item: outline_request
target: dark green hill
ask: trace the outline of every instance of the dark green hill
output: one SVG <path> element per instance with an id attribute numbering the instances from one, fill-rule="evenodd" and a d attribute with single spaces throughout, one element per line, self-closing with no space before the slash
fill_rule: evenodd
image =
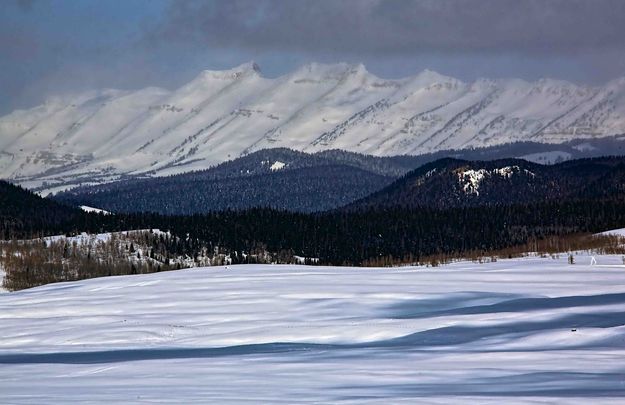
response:
<path id="1" fill-rule="evenodd" d="M 507 159 L 491 161 L 469 161 L 448 158 L 429 163 L 409 173 L 383 189 L 349 205 L 346 209 L 355 210 L 396 207 L 407 208 L 427 207 L 432 208 L 452 208 L 536 203 L 559 200 L 573 200 L 579 198 L 593 198 L 613 196 L 625 191 L 623 184 L 625 157 L 605 157 L 569 161 L 554 165 L 542 165 L 518 159 Z"/>
<path id="2" fill-rule="evenodd" d="M 27 235 L 33 235 L 44 230 L 62 232 L 66 231 L 66 224 L 77 219 L 82 214 L 80 210 L 39 196 L 19 186 L 0 180 L 0 239 L 5 239 Z"/>

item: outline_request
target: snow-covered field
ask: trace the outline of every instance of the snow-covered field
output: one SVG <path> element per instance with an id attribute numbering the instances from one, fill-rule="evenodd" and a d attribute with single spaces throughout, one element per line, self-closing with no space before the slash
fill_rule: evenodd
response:
<path id="1" fill-rule="evenodd" d="M 465 261 L 437 268 L 411 267 L 378 269 L 253 265 L 193 269 L 137 276 L 114 277 L 45 286 L 20 292 L 0 294 L 0 402 L 5 403 L 271 403 L 515 403 L 621 403 L 625 402 L 625 269 L 621 256 L 597 256 L 598 266 L 589 266 L 590 257 L 578 255 L 576 265 L 568 265 L 566 254 L 557 259 L 533 257 L 480 264 Z"/>

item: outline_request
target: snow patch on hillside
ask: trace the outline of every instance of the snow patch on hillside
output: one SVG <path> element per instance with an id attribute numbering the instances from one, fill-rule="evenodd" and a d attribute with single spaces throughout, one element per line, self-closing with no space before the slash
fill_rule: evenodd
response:
<path id="1" fill-rule="evenodd" d="M 524 155 L 519 157 L 520 158 L 534 163 L 545 164 L 553 164 L 571 159 L 572 155 L 568 152 L 560 151 L 552 151 L 548 152 L 542 152 Z"/>
<path id="2" fill-rule="evenodd" d="M 520 166 L 508 166 L 491 170 L 483 169 L 474 170 L 472 169 L 463 170 L 458 172 L 458 178 L 463 190 L 467 194 L 474 194 L 479 197 L 479 188 L 481 183 L 486 177 L 494 175 L 506 178 L 511 178 L 513 175 L 521 172 Z M 534 173 L 526 169 L 522 169 L 524 173 L 529 176 L 534 177 Z"/>
<path id="3" fill-rule="evenodd" d="M 620 236 L 625 237 L 625 228 L 620 228 L 622 229 L 616 229 L 602 232 L 597 234 L 598 235 L 605 235 Z"/>
<path id="4" fill-rule="evenodd" d="M 592 144 L 588 143 L 581 143 L 581 144 L 573 146 L 573 149 L 584 152 L 585 151 L 591 151 L 597 149 Z"/>
<path id="5" fill-rule="evenodd" d="M 105 215 L 109 215 L 112 214 L 108 211 L 97 208 L 91 207 L 85 205 L 81 205 L 80 207 L 83 211 L 87 212 L 96 213 L 100 213 Z"/>
<path id="6" fill-rule="evenodd" d="M 159 229 L 153 228 L 155 229 L 146 229 L 127 231 L 102 233 L 94 234 L 83 232 L 77 235 L 72 236 L 60 235 L 49 236 L 41 238 L 41 240 L 47 243 L 55 243 L 61 241 L 71 244 L 84 245 L 92 245 L 96 243 L 110 241 L 113 235 L 117 237 L 121 237 L 133 235 L 139 235 L 144 232 L 148 232 L 157 235 L 169 236 L 170 232 L 164 232 Z"/>
<path id="7" fill-rule="evenodd" d="M 430 177 L 436 173 L 437 171 L 437 169 L 435 168 L 433 169 L 432 169 L 427 172 L 426 172 L 425 176 L 426 178 Z"/>
<path id="8" fill-rule="evenodd" d="M 270 170 L 273 171 L 278 171 L 284 168 L 287 165 L 284 163 L 279 161 L 275 161 L 270 167 Z"/>
<path id="9" fill-rule="evenodd" d="M 466 194 L 474 194 L 479 196 L 479 186 L 481 182 L 484 178 L 488 172 L 486 169 L 482 169 L 476 170 L 468 169 L 458 173 L 458 177 L 463 189 Z"/>

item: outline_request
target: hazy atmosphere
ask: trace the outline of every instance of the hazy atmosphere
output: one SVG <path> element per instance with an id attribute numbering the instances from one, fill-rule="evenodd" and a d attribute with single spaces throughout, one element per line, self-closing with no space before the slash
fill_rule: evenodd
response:
<path id="1" fill-rule="evenodd" d="M 205 69 L 226 69 L 254 59 L 259 64 L 265 76 L 276 77 L 310 61 L 329 63 L 341 62 L 364 63 L 369 71 L 382 77 L 394 78 L 412 75 L 426 68 L 466 80 L 482 77 L 518 77 L 530 80 L 549 77 L 591 84 L 601 84 L 625 74 L 625 2 L 617 0 L 489 0 L 477 2 L 464 0 L 437 1 L 429 0 L 404 1 L 360 0 L 326 1 L 246 0 L 206 1 L 136 0 L 117 1 L 97 0 L 5 0 L 0 7 L 0 92 L 0 113 L 5 114 L 15 109 L 31 107 L 54 95 L 94 88 L 134 89 L 149 86 L 173 88 L 186 82 Z"/>

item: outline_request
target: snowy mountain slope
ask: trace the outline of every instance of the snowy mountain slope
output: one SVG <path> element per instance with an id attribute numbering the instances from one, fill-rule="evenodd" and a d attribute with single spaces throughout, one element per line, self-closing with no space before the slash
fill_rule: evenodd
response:
<path id="1" fill-rule="evenodd" d="M 310 64 L 278 78 L 264 78 L 256 64 L 248 63 L 226 71 L 204 71 L 189 83 L 173 91 L 151 88 L 135 91 L 105 90 L 58 98 L 27 111 L 16 111 L 0 119 L 0 177 L 10 178 L 29 186 L 41 186 L 45 180 L 50 186 L 103 181 L 138 174 L 166 175 L 205 168 L 265 148 L 285 147 L 310 152 L 332 149 L 340 149 L 376 155 L 419 154 L 440 150 L 487 146 L 519 141 L 557 143 L 579 138 L 596 138 L 625 134 L 625 79 L 617 79 L 601 87 L 580 86 L 561 81 L 546 79 L 531 83 L 520 80 L 479 80 L 467 83 L 429 71 L 424 71 L 413 77 L 395 80 L 380 79 L 360 65 L 338 64 L 334 65 Z"/>
<path id="2" fill-rule="evenodd" d="M 351 268 L 251 265 L 195 269 L 135 276 L 113 277 L 50 285 L 18 292 L 0 294 L 0 390 L 4 402 L 17 404 L 85 402 L 94 403 L 447 403 L 622 403 L 625 393 L 622 362 L 625 331 L 625 274 L 620 256 L 596 256 L 598 264 L 590 267 L 590 256 L 578 254 L 575 265 L 568 265 L 566 254 L 556 259 L 533 257 L 480 264 L 461 262 L 436 268 Z"/>

